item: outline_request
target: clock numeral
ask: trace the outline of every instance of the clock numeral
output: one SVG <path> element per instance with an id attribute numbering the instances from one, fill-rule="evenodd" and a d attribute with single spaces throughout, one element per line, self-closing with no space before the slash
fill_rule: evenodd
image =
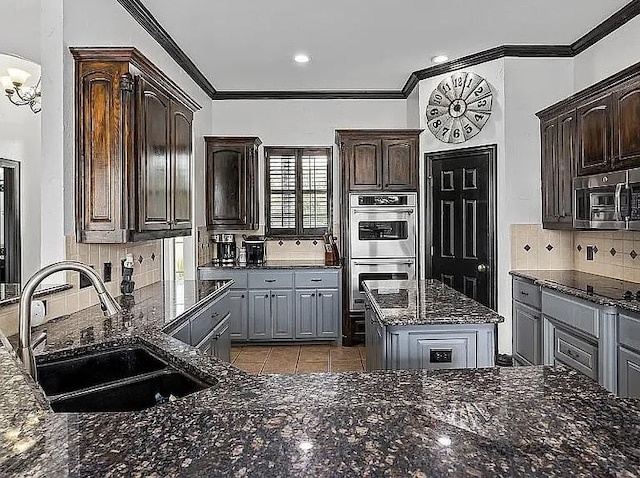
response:
<path id="1" fill-rule="evenodd" d="M 474 93 L 475 96 L 477 97 L 481 95 L 483 93 L 484 89 L 480 86 L 481 87 L 478 87 Z"/>
<path id="2" fill-rule="evenodd" d="M 439 128 L 442 124 L 441 120 L 437 120 L 432 123 L 432 124 L 434 128 Z"/>
<path id="3" fill-rule="evenodd" d="M 459 87 L 463 86 L 464 82 L 464 78 L 462 77 L 458 77 L 454 79 L 454 87 Z"/>
<path id="4" fill-rule="evenodd" d="M 487 105 L 487 100 L 485 99 L 478 101 L 477 105 L 479 106 L 477 107 L 483 107 Z"/>
<path id="5" fill-rule="evenodd" d="M 484 115 L 483 115 L 476 113 L 475 112 L 474 116 L 477 122 L 478 120 L 479 122 L 483 120 L 484 119 Z"/>
<path id="6" fill-rule="evenodd" d="M 439 110 L 435 108 L 434 108 L 430 110 L 430 115 L 434 116 L 438 114 Z"/>
<path id="7" fill-rule="evenodd" d="M 462 132 L 458 129 L 455 129 L 452 134 L 455 139 L 456 137 L 456 139 L 460 137 L 461 133 Z"/>
<path id="8" fill-rule="evenodd" d="M 441 133 L 443 137 L 449 132 L 449 128 L 445 127 L 444 127 Z"/>
<path id="9" fill-rule="evenodd" d="M 451 86 L 447 83 L 445 83 L 443 87 L 443 89 L 446 93 L 447 92 L 451 90 Z"/>
<path id="10" fill-rule="evenodd" d="M 469 125 L 467 124 L 465 127 L 465 131 L 467 134 L 471 134 L 473 130 L 473 128 Z"/>

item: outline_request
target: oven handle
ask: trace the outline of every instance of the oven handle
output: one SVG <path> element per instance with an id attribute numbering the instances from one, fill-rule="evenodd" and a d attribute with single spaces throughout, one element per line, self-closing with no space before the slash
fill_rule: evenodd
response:
<path id="1" fill-rule="evenodd" d="M 622 190 L 625 186 L 625 183 L 617 183 L 615 188 L 614 201 L 615 213 L 615 217 L 616 221 L 621 221 L 625 220 L 622 213 L 621 196 Z"/>
<path id="2" fill-rule="evenodd" d="M 371 213 L 378 214 L 391 213 L 406 214 L 410 215 L 414 213 L 414 209 L 353 209 L 353 214 L 360 214 L 364 213 L 371 214 Z"/>
<path id="3" fill-rule="evenodd" d="M 398 264 L 413 265 L 416 263 L 413 261 L 407 261 L 385 262 L 384 263 L 378 262 L 368 262 L 354 261 L 354 265 L 372 265 L 376 266 L 385 265 L 393 265 Z"/>

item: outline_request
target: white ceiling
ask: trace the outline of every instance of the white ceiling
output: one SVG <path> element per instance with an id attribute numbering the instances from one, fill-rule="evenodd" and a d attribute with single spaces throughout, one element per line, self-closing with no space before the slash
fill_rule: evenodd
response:
<path id="1" fill-rule="evenodd" d="M 210 81 L 217 90 L 327 90 L 401 89 L 412 71 L 431 66 L 431 56 L 446 54 L 452 59 L 504 44 L 570 44 L 625 5 L 629 0 L 303 0 L 143 0 L 144 4 Z M 292 59 L 296 52 L 306 52 L 313 58 L 309 64 L 296 65 Z"/>

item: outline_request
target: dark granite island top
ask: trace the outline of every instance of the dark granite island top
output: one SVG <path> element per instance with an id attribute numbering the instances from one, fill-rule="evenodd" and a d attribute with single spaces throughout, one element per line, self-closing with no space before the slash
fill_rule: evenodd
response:
<path id="1" fill-rule="evenodd" d="M 237 264 L 230 266 L 222 266 L 216 263 L 210 263 L 199 266 L 199 269 L 203 268 L 226 269 L 246 270 L 277 269 L 340 269 L 342 265 L 325 265 L 324 261 L 310 260 L 305 261 L 299 260 L 266 260 L 262 265 L 241 265 Z"/>
<path id="2" fill-rule="evenodd" d="M 418 280 L 419 281 L 398 280 L 364 281 L 364 292 L 368 295 L 382 325 L 389 326 L 475 324 L 500 323 L 505 319 L 492 310 L 467 297 L 454 289 L 434 279 Z"/>
<path id="3" fill-rule="evenodd" d="M 93 341 L 81 348 L 104 347 L 114 343 L 145 343 L 202 376 L 217 382 L 210 388 L 149 410 L 127 413 L 52 413 L 41 393 L 11 353 L 5 340 L 0 352 L 0 476 L 478 476 L 640 476 L 640 401 L 618 399 L 578 372 L 562 367 L 532 367 L 429 371 L 251 376 L 173 339 L 159 330 L 165 319 L 144 321 L 144 308 L 133 314 L 127 327 L 102 338 L 95 332 Z"/>

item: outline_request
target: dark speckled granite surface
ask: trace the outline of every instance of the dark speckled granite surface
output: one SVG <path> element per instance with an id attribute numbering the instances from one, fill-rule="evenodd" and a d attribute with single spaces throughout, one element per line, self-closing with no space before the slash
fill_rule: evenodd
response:
<path id="1" fill-rule="evenodd" d="M 250 376 L 230 365 L 204 355 L 158 331 L 165 319 L 147 321 L 135 314 L 129 327 L 74 350 L 80 350 L 119 344 L 144 343 L 201 377 L 217 382 L 211 388 L 154 408 L 134 413 L 52 414 L 41 392 L 25 374 L 5 345 L 0 351 L 0 476 L 473 476 L 640 476 L 640 401 L 618 399 L 578 372 L 562 367 L 532 367 L 465 370 Z"/>
<path id="2" fill-rule="evenodd" d="M 20 299 L 22 288 L 21 284 L 13 283 L 2 283 L 0 286 L 0 307 L 2 307 L 18 303 Z M 61 284 L 57 285 L 45 285 L 39 286 L 34 294 L 33 298 L 40 298 L 52 294 L 70 289 L 74 286 L 70 284 Z"/>
<path id="3" fill-rule="evenodd" d="M 509 273 L 514 276 L 529 279 L 546 288 L 554 290 L 601 305 L 616 306 L 634 312 L 640 312 L 640 301 L 635 300 L 635 293 L 640 290 L 640 283 L 631 282 L 598 275 L 571 270 L 514 270 Z M 625 291 L 631 291 L 634 296 L 634 300 L 627 300 L 622 297 Z"/>
<path id="4" fill-rule="evenodd" d="M 230 269 L 300 269 L 298 268 L 306 269 L 310 268 L 317 269 L 319 268 L 336 269 L 342 268 L 340 265 L 333 266 L 325 265 L 323 261 L 315 261 L 311 260 L 307 261 L 295 260 L 267 260 L 263 265 L 245 265 L 221 266 L 215 263 L 211 263 L 198 267 L 201 268 Z"/>
<path id="5" fill-rule="evenodd" d="M 364 281 L 364 292 L 368 295 L 382 325 L 389 326 L 455 324 L 478 324 L 503 322 L 504 318 L 492 310 L 467 297 L 454 289 L 434 279 L 413 281 L 401 280 Z"/>

